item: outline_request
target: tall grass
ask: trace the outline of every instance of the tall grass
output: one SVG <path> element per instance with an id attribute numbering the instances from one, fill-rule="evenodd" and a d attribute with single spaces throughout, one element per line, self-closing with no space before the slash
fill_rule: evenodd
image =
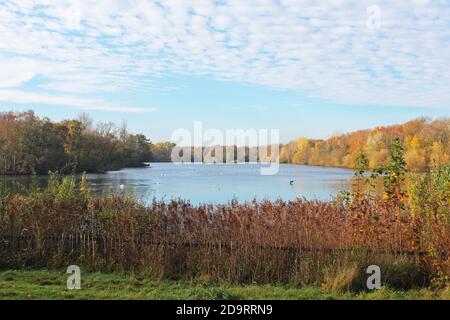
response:
<path id="1" fill-rule="evenodd" d="M 444 284 L 448 280 L 449 272 L 450 227 L 448 207 L 441 209 L 441 214 L 430 217 L 410 206 L 400 207 L 397 202 L 364 198 L 350 204 L 338 200 L 331 202 L 308 201 L 303 199 L 288 201 L 239 203 L 234 200 L 225 205 L 204 205 L 194 206 L 182 200 L 163 202 L 154 201 L 151 205 L 145 205 L 131 196 L 92 197 L 84 179 L 52 176 L 46 189 L 35 188 L 27 194 L 2 195 L 0 210 L 0 267 L 58 268 L 77 263 L 83 270 L 145 272 L 159 278 L 202 277 L 212 281 L 223 281 L 239 283 L 287 283 L 295 285 L 319 285 L 336 290 L 361 289 L 365 286 L 366 268 L 373 264 L 381 266 L 383 283 L 393 287 L 405 288 Z"/>

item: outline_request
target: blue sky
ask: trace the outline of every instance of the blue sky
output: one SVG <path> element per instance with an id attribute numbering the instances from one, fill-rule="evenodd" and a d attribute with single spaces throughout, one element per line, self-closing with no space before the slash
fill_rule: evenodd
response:
<path id="1" fill-rule="evenodd" d="M 317 1 L 303 0 L 213 1 L 207 0 L 161 1 L 114 0 L 8 1 L 0 0 L 0 111 L 33 109 L 40 115 L 59 120 L 86 112 L 97 121 L 127 122 L 130 131 L 146 133 L 153 141 L 169 140 L 173 130 L 180 128 L 192 129 L 193 121 L 202 120 L 206 128 L 267 128 L 280 129 L 281 139 L 286 142 L 296 137 L 326 138 L 332 134 L 406 121 L 422 115 L 431 117 L 450 116 L 450 4 L 446 1 L 417 0 L 405 1 Z"/>

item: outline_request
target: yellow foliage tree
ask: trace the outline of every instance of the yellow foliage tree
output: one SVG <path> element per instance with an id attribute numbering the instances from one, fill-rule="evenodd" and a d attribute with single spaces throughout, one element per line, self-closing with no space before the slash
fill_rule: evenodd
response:
<path id="1" fill-rule="evenodd" d="M 450 156 L 447 150 L 447 153 L 445 149 L 441 142 L 436 141 L 432 143 L 430 159 L 433 165 L 439 165 L 437 166 L 443 165 L 449 162 L 450 160 Z"/>

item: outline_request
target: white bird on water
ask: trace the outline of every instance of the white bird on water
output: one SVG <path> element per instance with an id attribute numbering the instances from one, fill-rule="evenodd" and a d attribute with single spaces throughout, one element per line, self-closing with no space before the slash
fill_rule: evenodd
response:
<path id="1" fill-rule="evenodd" d="M 120 190 L 124 190 L 125 187 L 124 184 L 121 184 L 119 187 Z"/>

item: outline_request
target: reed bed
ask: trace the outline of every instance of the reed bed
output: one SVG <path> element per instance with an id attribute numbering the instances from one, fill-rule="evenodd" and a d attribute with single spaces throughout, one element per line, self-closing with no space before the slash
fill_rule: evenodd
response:
<path id="1" fill-rule="evenodd" d="M 4 196 L 0 204 L 0 268 L 64 268 L 71 264 L 76 264 L 86 271 L 113 271 L 146 273 L 159 278 L 200 278 L 215 282 L 250 283 L 277 283 L 297 285 L 320 285 L 335 290 L 365 288 L 366 267 L 373 264 L 381 266 L 383 283 L 392 287 L 405 288 L 418 287 L 445 282 L 449 275 L 450 224 L 447 216 L 432 216 L 416 215 L 391 203 L 380 201 L 363 201 L 357 205 L 347 206 L 341 201 L 323 202 L 300 199 L 289 201 L 239 203 L 234 200 L 225 205 L 204 205 L 194 206 L 182 200 L 144 204 L 130 196 L 92 197 L 86 188 L 69 179 L 58 185 L 50 185 L 48 190 Z"/>

